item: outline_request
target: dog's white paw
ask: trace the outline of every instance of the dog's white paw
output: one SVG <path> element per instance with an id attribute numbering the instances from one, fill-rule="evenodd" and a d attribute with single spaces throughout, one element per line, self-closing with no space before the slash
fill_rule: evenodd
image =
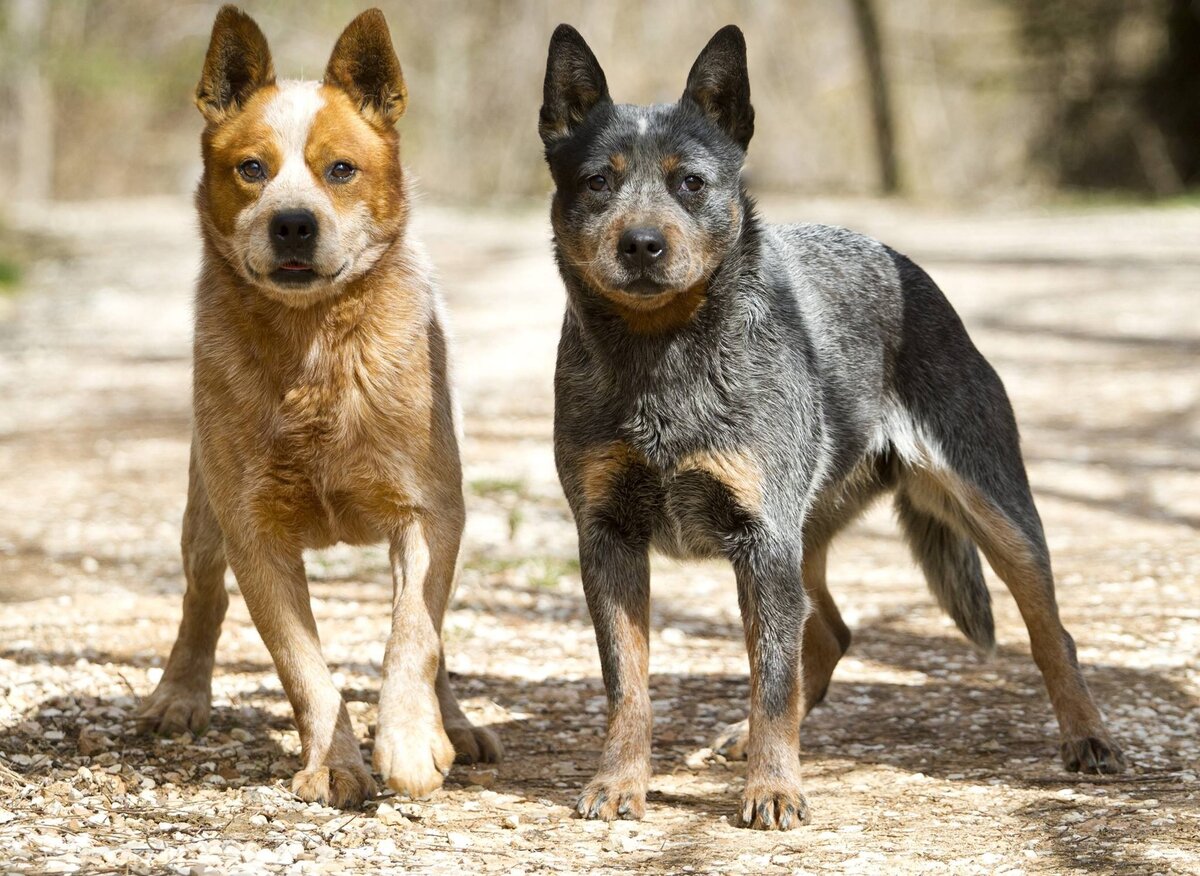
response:
<path id="1" fill-rule="evenodd" d="M 373 761 L 376 771 L 382 776 L 388 787 L 400 794 L 419 799 L 427 796 L 441 787 L 455 759 L 455 748 L 438 721 L 425 724 L 408 724 L 379 728 L 376 735 Z"/>

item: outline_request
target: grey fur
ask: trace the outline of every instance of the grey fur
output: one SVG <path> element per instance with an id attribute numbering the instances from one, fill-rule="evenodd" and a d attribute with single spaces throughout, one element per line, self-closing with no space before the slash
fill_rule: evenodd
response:
<path id="1" fill-rule="evenodd" d="M 555 251 L 568 294 L 555 377 L 555 454 L 560 478 L 578 527 L 583 582 L 597 634 L 611 710 L 645 690 L 625 690 L 634 672 L 612 631 L 622 618 L 646 616 L 649 593 L 648 548 L 679 557 L 724 556 L 732 563 L 751 655 L 752 699 L 766 722 L 794 707 L 802 632 L 813 603 L 802 587 L 800 569 L 805 553 L 819 553 L 881 493 L 895 491 L 901 525 L 939 603 L 969 638 L 985 650 L 995 645 L 992 615 L 976 544 L 1013 591 L 1028 622 L 1041 669 L 1057 678 L 1050 691 L 1062 724 L 1066 764 L 1114 772 L 1123 766 L 1118 749 L 1109 741 L 1074 660 L 1074 645 L 1057 619 L 1048 551 L 1023 467 L 1016 424 L 1004 387 L 935 283 L 908 258 L 864 235 L 826 225 L 763 225 L 741 184 L 740 169 L 753 124 L 741 33 L 723 29 L 696 62 L 707 88 L 704 106 L 689 92 L 675 105 L 644 107 L 612 104 L 598 64 L 577 33 L 563 25 L 552 40 L 541 123 L 554 182 Z M 670 300 L 696 263 L 703 263 L 703 301 L 689 318 L 658 331 L 638 331 L 624 302 Z M 679 229 L 671 251 L 648 267 L 633 266 L 614 249 L 621 228 L 649 218 Z M 687 463 L 702 455 L 736 454 L 759 472 L 751 502 L 728 480 Z M 620 447 L 621 465 L 594 462 L 608 447 Z M 680 187 L 684 173 L 704 178 L 700 190 Z"/>

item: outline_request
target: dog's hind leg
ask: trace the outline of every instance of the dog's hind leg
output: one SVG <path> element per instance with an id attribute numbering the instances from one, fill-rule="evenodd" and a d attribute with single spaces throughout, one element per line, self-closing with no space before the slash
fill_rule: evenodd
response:
<path id="1" fill-rule="evenodd" d="M 488 728 L 473 725 L 462 711 L 451 688 L 443 649 L 440 659 L 436 683 L 436 692 L 444 727 L 455 749 L 457 763 L 498 763 L 502 759 L 503 748 L 496 734 Z"/>
<path id="2" fill-rule="evenodd" d="M 158 685 L 139 707 L 136 718 L 140 731 L 172 735 L 188 730 L 201 734 L 209 723 L 211 707 L 211 681 L 217 643 L 228 603 L 224 582 L 226 566 L 223 535 L 210 504 L 193 448 L 189 474 L 189 490 L 182 531 L 182 561 L 186 582 L 182 618 L 177 637 Z"/>
<path id="3" fill-rule="evenodd" d="M 959 528 L 970 534 L 1012 594 L 1028 630 L 1033 657 L 1040 670 L 1060 726 L 1062 759 L 1069 772 L 1114 773 L 1124 769 L 1124 757 L 1108 735 L 1078 664 L 1074 641 L 1060 621 L 1050 560 L 1042 528 L 1025 475 L 1018 448 L 998 442 L 976 445 L 967 453 L 960 453 L 958 468 L 935 465 L 906 475 L 905 495 L 924 512 L 937 516 L 951 506 Z"/>
<path id="4" fill-rule="evenodd" d="M 1069 771 L 1117 772 L 1124 768 L 1123 756 L 1109 737 L 1080 670 L 1073 641 L 1060 622 L 1049 555 L 1024 468 L 1016 422 L 1001 380 L 970 340 L 956 314 L 928 275 L 904 256 L 892 253 L 903 295 L 893 386 L 895 395 L 884 412 L 889 440 L 902 465 L 900 489 L 918 510 L 950 525 L 951 530 L 973 539 L 1012 594 L 1027 626 L 1034 658 L 1041 671 L 1060 726 L 1062 758 Z M 959 577 L 946 594 L 956 598 L 972 591 L 977 620 L 982 607 L 970 558 L 942 532 L 930 532 L 916 551 L 934 578 L 949 571 Z"/>
<path id="5" fill-rule="evenodd" d="M 813 607 L 806 621 L 802 643 L 802 658 L 804 670 L 805 714 L 824 700 L 835 667 L 850 646 L 851 633 L 844 622 L 827 586 L 826 575 L 828 544 L 806 548 L 802 571 L 804 586 Z"/>

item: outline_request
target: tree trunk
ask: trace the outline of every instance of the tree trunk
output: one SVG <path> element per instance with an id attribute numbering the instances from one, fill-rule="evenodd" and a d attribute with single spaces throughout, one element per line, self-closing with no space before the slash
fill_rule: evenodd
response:
<path id="1" fill-rule="evenodd" d="M 23 47 L 25 58 L 19 64 L 15 78 L 17 167 L 20 171 L 13 175 L 12 195 L 15 200 L 27 202 L 48 200 L 52 195 L 54 168 L 54 108 L 51 87 L 42 69 L 43 57 L 43 31 L 47 13 L 47 0 L 9 0 L 9 22 L 13 45 Z"/>
<path id="2" fill-rule="evenodd" d="M 875 141 L 880 192 L 889 195 L 898 192 L 900 187 L 889 79 L 884 62 L 879 23 L 874 0 L 850 0 L 869 90 L 871 118 Z"/>

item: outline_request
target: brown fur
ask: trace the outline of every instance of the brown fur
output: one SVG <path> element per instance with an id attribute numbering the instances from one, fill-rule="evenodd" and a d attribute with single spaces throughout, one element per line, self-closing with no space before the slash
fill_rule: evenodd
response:
<path id="1" fill-rule="evenodd" d="M 686 324 L 704 302 L 708 284 L 699 283 L 681 292 L 668 292 L 649 300 L 644 297 L 611 290 L 601 292 L 612 302 L 615 310 L 632 333 L 645 335 L 659 334 L 677 329 Z"/>
<path id="2" fill-rule="evenodd" d="M 762 473 L 758 463 L 750 454 L 736 451 L 707 451 L 686 456 L 678 466 L 680 472 L 694 471 L 704 473 L 724 486 L 729 493 L 745 510 L 752 512 L 759 510 L 762 498 Z"/>
<path id="3" fill-rule="evenodd" d="M 614 442 L 590 450 L 583 458 L 580 464 L 578 473 L 586 500 L 591 505 L 599 505 L 606 501 L 620 475 L 631 466 L 643 462 L 642 458 L 625 442 Z"/>
<path id="4" fill-rule="evenodd" d="M 605 742 L 601 761 L 596 774 L 583 792 L 580 801 L 604 820 L 623 818 L 639 819 L 644 816 L 646 790 L 650 777 L 650 757 L 653 716 L 649 693 L 649 604 L 646 600 L 617 615 L 612 630 L 616 647 L 624 657 L 618 665 L 618 686 L 624 696 L 610 702 Z"/>
<path id="5" fill-rule="evenodd" d="M 305 761 L 292 786 L 299 796 L 340 806 L 358 804 L 373 791 L 349 717 L 321 654 L 301 556 L 305 548 L 386 540 L 391 546 L 394 592 L 392 633 L 385 654 L 374 762 L 392 789 L 420 797 L 439 787 L 456 753 L 448 729 L 467 758 L 497 759 L 500 745 L 488 731 L 471 727 L 454 700 L 441 659 L 440 624 L 453 584 L 464 514 L 460 463 L 444 333 L 429 272 L 404 235 L 407 209 L 393 130 L 377 126 L 342 83 L 322 87 L 325 104 L 314 120 L 304 157 L 311 167 L 322 167 L 346 150 L 365 171 L 353 183 L 330 188 L 336 210 L 367 206 L 377 233 L 390 241 L 377 263 L 327 296 L 299 307 L 262 293 L 224 257 L 239 214 L 256 192 L 239 186 L 232 170 L 246 153 L 270 156 L 271 133 L 261 117 L 276 88 L 269 84 L 211 121 L 204 137 L 205 175 L 197 196 L 204 234 L 204 265 L 196 296 L 193 457 L 183 547 L 188 586 L 180 634 L 160 684 L 139 713 L 144 725 L 165 732 L 201 728 L 208 720 L 213 654 L 226 602 L 222 581 L 226 557 L 294 708 Z M 386 25 L 376 12 L 352 23 L 334 53 L 330 68 L 354 69 L 338 52 L 387 41 Z M 220 28 L 234 25 L 244 41 L 247 20 L 221 11 L 214 29 L 214 46 L 234 39 Z"/>
<path id="6" fill-rule="evenodd" d="M 599 231 L 573 228 L 564 218 L 560 201 L 555 199 L 550 213 L 556 239 L 563 254 L 581 273 L 588 284 L 604 298 L 633 333 L 640 334 L 661 334 L 686 325 L 704 303 L 708 290 L 707 278 L 717 263 L 713 240 L 701 232 L 687 227 L 670 214 L 638 217 L 615 216 Z M 612 288 L 603 281 L 605 262 L 615 258 L 619 237 L 629 227 L 643 224 L 660 228 L 671 251 L 683 267 L 678 284 L 654 296 L 643 295 Z M 609 158 L 615 169 L 626 158 L 617 153 Z"/>
<path id="7" fill-rule="evenodd" d="M 761 636 L 753 616 L 749 614 L 744 622 L 744 634 L 750 665 L 750 709 L 747 723 L 746 754 L 749 767 L 740 818 L 743 825 L 760 829 L 787 829 L 809 821 L 807 804 L 800 790 L 799 729 L 803 715 L 805 667 L 801 658 L 795 676 L 796 682 L 789 693 L 786 708 L 781 714 L 771 716 L 765 705 L 765 696 L 760 677 L 758 647 Z"/>

